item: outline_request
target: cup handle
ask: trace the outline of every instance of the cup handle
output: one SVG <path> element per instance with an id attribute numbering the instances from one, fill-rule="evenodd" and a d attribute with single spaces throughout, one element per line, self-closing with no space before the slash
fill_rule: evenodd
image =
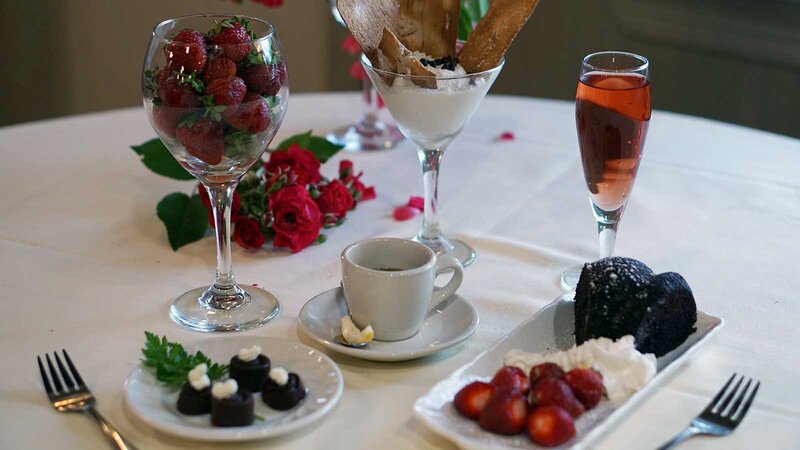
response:
<path id="1" fill-rule="evenodd" d="M 453 275 L 451 279 L 445 286 L 440 288 L 434 287 L 431 304 L 429 311 L 433 310 L 441 303 L 455 293 L 460 286 L 463 280 L 463 267 L 459 260 L 453 257 L 445 256 L 437 256 L 435 278 L 445 272 L 452 271 Z"/>

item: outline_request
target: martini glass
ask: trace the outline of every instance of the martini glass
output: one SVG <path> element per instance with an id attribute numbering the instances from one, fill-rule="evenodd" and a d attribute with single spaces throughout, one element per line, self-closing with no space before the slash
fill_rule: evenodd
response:
<path id="1" fill-rule="evenodd" d="M 381 120 L 378 94 L 370 81 L 366 78 L 362 80 L 362 113 L 355 123 L 339 127 L 331 132 L 326 136 L 329 141 L 344 146 L 345 151 L 352 152 L 370 151 L 394 148 L 404 137 L 397 128 L 391 124 Z M 335 0 L 326 0 L 332 14 L 337 23 L 344 26 L 343 20 L 338 11 Z"/>
<path id="2" fill-rule="evenodd" d="M 253 37 L 252 42 L 235 44 L 213 45 L 207 37 L 195 35 L 196 40 L 187 42 L 184 38 L 173 40 L 177 33 L 187 34 L 186 28 L 204 34 L 213 29 L 235 28 L 227 15 L 193 15 L 165 20 L 154 28 L 143 65 L 142 89 L 145 111 L 156 133 L 178 162 L 204 185 L 211 200 L 215 224 L 217 257 L 216 275 L 212 285 L 193 289 L 179 296 L 170 307 L 170 317 L 182 326 L 201 331 L 229 331 L 249 329 L 263 324 L 277 316 L 281 306 L 273 294 L 259 288 L 237 285 L 233 274 L 230 245 L 231 202 L 237 183 L 252 165 L 258 161 L 279 128 L 286 110 L 289 92 L 285 65 L 277 36 L 272 25 L 265 21 L 250 17 L 238 17 L 239 25 L 246 23 Z M 233 100 L 214 96 L 209 86 L 217 81 L 229 82 L 247 87 L 248 92 Z M 212 62 L 229 68 L 226 75 L 215 81 L 210 76 Z"/>
<path id="3" fill-rule="evenodd" d="M 648 58 L 631 53 L 615 51 L 605 51 L 588 55 L 583 59 L 576 96 L 576 120 L 582 163 L 592 211 L 597 223 L 601 258 L 612 256 L 618 228 L 635 182 L 651 115 L 651 94 Z M 562 287 L 569 290 L 577 285 L 582 266 L 569 267 L 561 276 Z"/>
<path id="4" fill-rule="evenodd" d="M 438 213 L 438 184 L 440 165 L 446 148 L 459 135 L 478 107 L 504 65 L 504 59 L 494 68 L 477 73 L 449 76 L 415 76 L 385 71 L 372 67 L 368 58 L 362 57 L 362 62 L 367 73 L 383 99 L 403 135 L 416 145 L 423 172 L 424 196 L 423 224 L 414 239 L 428 246 L 439 255 L 445 254 L 456 258 L 466 267 L 475 261 L 476 253 L 474 249 L 462 241 L 447 239 L 441 231 Z"/>

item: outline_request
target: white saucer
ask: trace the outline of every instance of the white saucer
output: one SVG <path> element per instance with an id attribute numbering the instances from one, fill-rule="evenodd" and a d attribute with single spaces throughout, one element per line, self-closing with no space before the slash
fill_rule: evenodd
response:
<path id="1" fill-rule="evenodd" d="M 178 392 L 166 390 L 156 380 L 152 372 L 140 365 L 131 373 L 125 383 L 125 403 L 129 410 L 150 426 L 160 431 L 187 439 L 209 441 L 242 441 L 279 436 L 309 426 L 331 412 L 340 399 L 343 391 L 343 377 L 336 364 L 323 353 L 299 343 L 275 338 L 255 336 L 227 336 L 201 340 L 185 346 L 189 352 L 200 350 L 215 362 L 226 362 L 242 348 L 258 344 L 274 365 L 284 367 L 300 376 L 307 390 L 307 397 L 298 405 L 289 411 L 278 411 L 268 408 L 258 395 L 255 399 L 255 413 L 265 419 L 248 426 L 224 428 L 211 426 L 209 415 L 189 416 L 178 413 L 176 406 Z"/>
<path id="2" fill-rule="evenodd" d="M 411 338 L 397 342 L 372 341 L 365 348 L 356 349 L 339 344 L 334 341 L 335 336 L 340 334 L 340 320 L 347 312 L 345 301 L 341 288 L 337 287 L 314 297 L 303 306 L 298 319 L 300 327 L 309 337 L 331 350 L 358 358 L 375 361 L 402 361 L 420 358 L 453 346 L 467 339 L 475 330 L 478 324 L 478 314 L 476 309 L 458 294 L 452 296 L 428 314 L 419 332 Z"/>

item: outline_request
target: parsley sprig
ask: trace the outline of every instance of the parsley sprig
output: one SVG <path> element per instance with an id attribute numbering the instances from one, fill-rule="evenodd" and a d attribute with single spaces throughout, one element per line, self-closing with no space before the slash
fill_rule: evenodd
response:
<path id="1" fill-rule="evenodd" d="M 181 388 L 187 378 L 187 374 L 197 365 L 203 363 L 208 365 L 208 376 L 212 381 L 220 379 L 228 372 L 228 365 L 214 363 L 200 351 L 190 355 L 181 344 L 168 341 L 166 336 L 160 338 L 156 335 L 146 331 L 146 343 L 142 350 L 144 365 L 154 370 L 157 380 L 167 387 L 173 389 Z"/>

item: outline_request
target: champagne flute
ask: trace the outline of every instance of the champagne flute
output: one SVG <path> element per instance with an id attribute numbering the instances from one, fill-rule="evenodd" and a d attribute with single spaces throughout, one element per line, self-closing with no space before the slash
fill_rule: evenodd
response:
<path id="1" fill-rule="evenodd" d="M 281 306 L 273 294 L 255 287 L 238 285 L 233 276 L 230 245 L 231 205 L 236 185 L 251 166 L 258 161 L 279 128 L 286 110 L 289 94 L 286 67 L 275 30 L 270 23 L 256 18 L 201 14 L 164 20 L 154 28 L 145 57 L 142 74 L 142 89 L 145 111 L 156 133 L 178 162 L 204 185 L 212 204 L 216 234 L 217 260 L 216 275 L 212 285 L 193 289 L 179 296 L 170 307 L 170 317 L 179 324 L 200 331 L 223 331 L 242 330 L 262 325 L 277 316 Z"/>
<path id="2" fill-rule="evenodd" d="M 576 97 L 576 122 L 582 162 L 586 184 L 589 191 L 590 204 L 597 223 L 601 258 L 612 256 L 618 227 L 635 182 L 651 115 L 651 96 L 649 62 L 645 57 L 631 53 L 616 51 L 604 51 L 587 55 L 582 61 Z M 561 284 L 566 289 L 573 289 L 577 284 L 582 266 L 568 268 L 561 276 Z"/>

